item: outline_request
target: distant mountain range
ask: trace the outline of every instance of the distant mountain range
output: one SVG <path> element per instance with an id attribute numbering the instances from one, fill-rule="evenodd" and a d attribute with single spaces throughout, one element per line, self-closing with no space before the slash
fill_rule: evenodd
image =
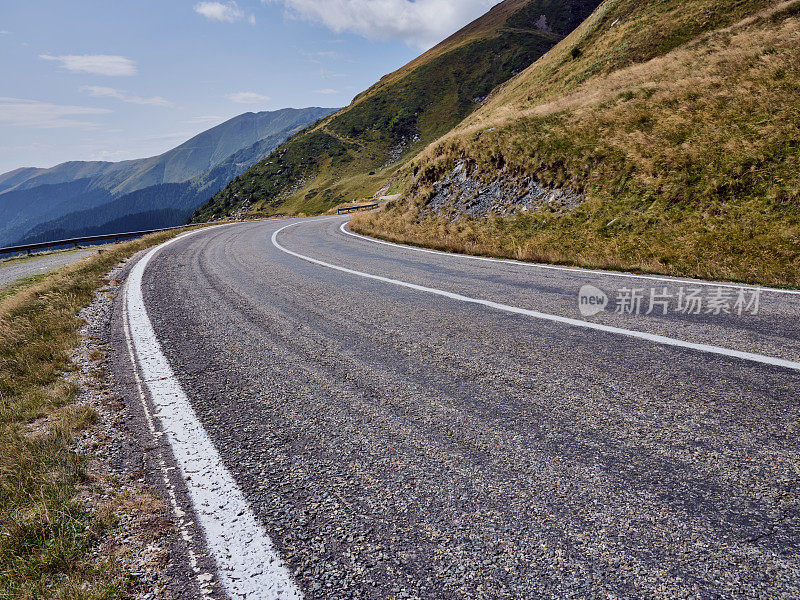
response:
<path id="1" fill-rule="evenodd" d="M 183 223 L 202 204 L 238 175 L 263 158 L 293 134 L 338 110 L 314 107 L 242 114 L 202 133 L 173 149 L 155 157 L 119 162 L 67 162 L 51 168 L 22 168 L 0 175 L 0 246 L 21 243 L 30 243 L 86 235 L 171 226 Z"/>

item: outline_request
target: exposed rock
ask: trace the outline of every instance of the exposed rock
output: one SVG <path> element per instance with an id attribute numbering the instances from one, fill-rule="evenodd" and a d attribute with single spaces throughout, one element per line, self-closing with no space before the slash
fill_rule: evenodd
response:
<path id="1" fill-rule="evenodd" d="M 314 180 L 315 176 L 313 175 L 305 175 L 295 182 L 288 188 L 281 192 L 278 197 L 280 199 L 285 199 L 287 198 L 309 184 Z"/>
<path id="2" fill-rule="evenodd" d="M 239 201 L 237 207 L 231 214 L 231 219 L 236 220 L 240 220 L 244 218 L 250 209 L 254 202 L 251 197 L 248 197 Z M 237 200 L 239 197 L 237 194 Z"/>
<path id="3" fill-rule="evenodd" d="M 552 32 L 552 29 L 547 22 L 547 18 L 546 15 L 542 14 L 537 21 L 535 25 L 537 29 L 543 32 L 548 33 Z"/>
<path id="4" fill-rule="evenodd" d="M 451 173 L 435 184 L 431 196 L 422 212 L 423 217 L 435 213 L 450 213 L 455 221 L 462 216 L 481 217 L 491 214 L 510 216 L 520 212 L 540 210 L 544 208 L 561 211 L 569 211 L 580 205 L 583 200 L 582 195 L 567 188 L 546 188 L 530 177 L 521 178 L 503 174 L 489 183 L 484 182 L 471 175 L 465 163 L 460 161 Z"/>
<path id="5" fill-rule="evenodd" d="M 383 169 L 397 162 L 400 158 L 408 145 L 418 142 L 421 138 L 419 134 L 416 133 L 409 137 L 405 136 L 401 138 L 397 145 L 390 150 L 387 162 L 383 165 Z"/>

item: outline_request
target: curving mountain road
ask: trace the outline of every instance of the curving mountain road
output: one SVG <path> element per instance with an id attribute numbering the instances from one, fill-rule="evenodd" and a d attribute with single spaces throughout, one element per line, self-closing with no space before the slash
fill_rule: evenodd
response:
<path id="1" fill-rule="evenodd" d="M 118 370 L 129 400 L 135 396 L 129 356 L 136 356 L 140 391 L 185 477 L 199 520 L 218 518 L 222 532 L 205 531 L 207 545 L 221 571 L 203 594 L 278 597 L 238 582 L 229 536 L 251 514 L 268 537 L 265 563 L 278 565 L 247 576 L 289 576 L 306 598 L 800 598 L 800 445 L 800 295 L 779 291 L 754 291 L 660 278 L 646 278 L 447 255 L 384 244 L 347 234 L 343 218 L 265 221 L 212 228 L 181 238 L 150 254 L 129 282 L 124 316 L 130 351 L 120 352 Z M 226 522 L 224 502 L 204 501 L 210 517 L 203 517 L 202 473 L 185 467 L 192 452 L 223 472 L 207 489 L 235 486 L 247 504 Z M 608 293 L 609 308 L 586 318 L 578 310 L 578 292 L 587 283 Z M 214 451 L 194 445 L 191 426 L 175 420 L 174 408 L 200 423 Z M 705 302 L 699 315 L 677 312 L 689 293 Z M 626 297 L 641 298 L 640 310 L 615 313 L 610 304 L 626 307 Z M 152 327 L 136 325 L 147 314 Z M 151 358 L 162 351 L 168 365 Z"/>

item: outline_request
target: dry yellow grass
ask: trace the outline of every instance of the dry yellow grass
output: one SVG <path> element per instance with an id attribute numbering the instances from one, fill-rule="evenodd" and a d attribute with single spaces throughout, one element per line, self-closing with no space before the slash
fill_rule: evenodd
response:
<path id="1" fill-rule="evenodd" d="M 409 202 L 377 215 L 359 215 L 354 225 L 362 231 L 418 244 L 434 244 L 457 250 L 609 268 L 642 269 L 655 272 L 800 287 L 800 34 L 800 2 L 738 2 L 736 7 L 747 12 L 737 22 L 699 33 L 663 54 L 638 42 L 667 27 L 678 3 L 690 16 L 710 13 L 720 2 L 658 3 L 624 18 L 616 9 L 636 3 L 632 0 L 607 1 L 581 28 L 530 69 L 512 81 L 460 127 L 429 147 L 405 172 L 410 179 Z M 479 178 L 530 175 L 544 185 L 582 191 L 586 200 L 576 211 L 561 213 L 546 210 L 515 218 L 452 223 L 444 219 L 420 220 L 419 207 L 427 199 L 431 184 L 463 159 Z M 631 62 L 617 46 L 624 40 L 639 56 L 656 55 L 642 62 Z M 570 58 L 574 47 L 584 48 L 578 58 Z"/>

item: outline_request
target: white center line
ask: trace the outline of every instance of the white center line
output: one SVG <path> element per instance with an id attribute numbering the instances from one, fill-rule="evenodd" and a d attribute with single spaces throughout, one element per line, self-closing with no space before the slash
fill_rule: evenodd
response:
<path id="1" fill-rule="evenodd" d="M 272 243 L 279 250 L 307 262 L 349 274 L 389 284 L 449 298 L 457 301 L 479 305 L 513 314 L 517 314 L 576 327 L 620 335 L 668 346 L 683 348 L 774 366 L 800 371 L 800 363 L 775 357 L 735 350 L 717 346 L 690 342 L 665 336 L 589 322 L 531 310 L 486 300 L 466 296 L 439 289 L 419 285 L 399 280 L 354 270 L 322 261 L 288 250 L 277 241 L 278 235 L 283 231 L 300 223 L 293 223 L 276 230 L 272 236 Z"/>
<path id="2" fill-rule="evenodd" d="M 503 259 L 447 252 L 385 241 L 358 234 L 349 230 L 345 221 L 340 228 L 341 232 L 349 236 L 370 242 L 417 252 L 441 255 L 452 258 L 473 260 L 487 262 L 510 264 L 515 266 L 573 273 L 579 275 L 597 275 L 607 277 L 613 277 L 656 281 L 674 284 L 683 284 L 714 287 L 753 290 L 770 293 L 793 295 L 800 295 L 800 290 L 794 290 L 730 283 L 713 282 L 690 279 L 685 279 L 609 271 L 595 270 L 580 268 L 519 261 L 510 259 Z"/>
<path id="3" fill-rule="evenodd" d="M 201 423 L 163 353 L 147 313 L 142 292 L 142 278 L 149 262 L 160 250 L 179 240 L 204 230 L 198 230 L 175 238 L 150 250 L 132 269 L 128 278 L 124 299 L 127 317 L 126 335 L 134 350 L 142 380 L 146 382 L 159 421 L 170 442 L 175 459 L 186 482 L 198 520 L 204 531 L 207 545 L 217 564 L 219 578 L 230 597 L 252 600 L 298 600 L 303 597 L 264 529 L 258 521 Z"/>

